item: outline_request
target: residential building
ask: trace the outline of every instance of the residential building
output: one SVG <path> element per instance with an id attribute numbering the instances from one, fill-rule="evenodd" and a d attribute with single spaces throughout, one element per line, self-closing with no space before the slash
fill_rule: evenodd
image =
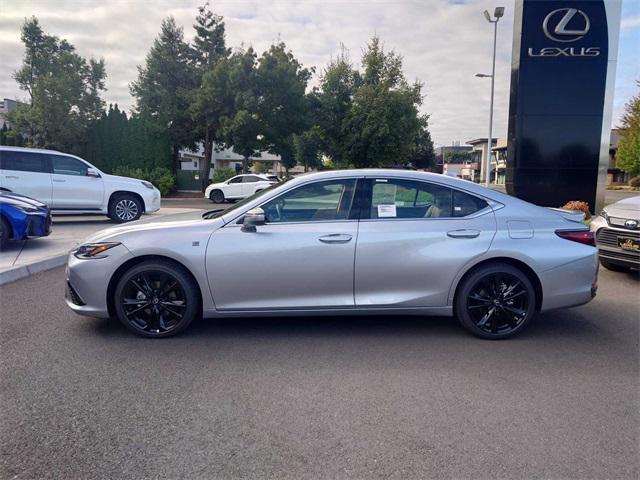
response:
<path id="1" fill-rule="evenodd" d="M 9 129 L 11 124 L 5 120 L 4 116 L 5 114 L 15 110 L 17 108 L 18 102 L 15 100 L 4 98 L 0 103 L 0 128 L 1 130 L 4 126 L 6 122 Z"/>

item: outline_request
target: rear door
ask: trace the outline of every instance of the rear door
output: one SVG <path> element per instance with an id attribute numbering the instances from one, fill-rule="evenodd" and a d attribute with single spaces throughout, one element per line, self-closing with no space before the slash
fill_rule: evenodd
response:
<path id="1" fill-rule="evenodd" d="M 243 189 L 243 176 L 236 176 L 229 180 L 223 191 L 225 198 L 244 198 Z"/>
<path id="2" fill-rule="evenodd" d="M 422 181 L 384 177 L 368 179 L 364 206 L 360 222 L 355 263 L 355 306 L 388 306 L 411 307 L 446 306 L 449 290 L 455 277 L 462 267 L 473 258 L 487 251 L 496 232 L 496 221 L 492 210 L 483 199 L 448 187 Z"/>
<path id="3" fill-rule="evenodd" d="M 0 156 L 0 187 L 15 193 L 25 195 L 38 200 L 48 205 L 51 205 L 52 195 L 52 184 L 48 154 L 16 150 L 2 150 Z"/>
<path id="4" fill-rule="evenodd" d="M 52 208 L 70 210 L 101 210 L 103 205 L 104 187 L 102 177 L 87 176 L 87 171 L 90 167 L 87 163 L 72 157 L 60 155 L 51 155 L 52 173 Z"/>

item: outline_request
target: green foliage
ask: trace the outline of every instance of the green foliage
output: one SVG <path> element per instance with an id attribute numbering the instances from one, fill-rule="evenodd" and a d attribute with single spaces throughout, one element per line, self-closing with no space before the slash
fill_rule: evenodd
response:
<path id="1" fill-rule="evenodd" d="M 631 178 L 629 181 L 629 185 L 634 188 L 640 188 L 640 176 L 638 176 Z"/>
<path id="2" fill-rule="evenodd" d="M 136 167 L 132 167 L 128 165 L 119 165 L 114 168 L 113 174 L 116 175 L 134 178 L 149 181 L 158 188 L 163 196 L 174 190 L 176 181 L 174 176 L 168 168 L 158 167 L 148 170 Z"/>
<path id="3" fill-rule="evenodd" d="M 217 168 L 214 170 L 213 183 L 218 183 L 223 182 L 235 176 L 236 174 L 235 170 L 231 168 Z"/>
<path id="4" fill-rule="evenodd" d="M 198 79 L 190 60 L 191 52 L 188 45 L 184 40 L 183 28 L 177 26 L 172 16 L 162 21 L 161 34 L 155 40 L 145 60 L 145 66 L 138 66 L 138 79 L 131 84 L 131 93 L 136 99 L 136 112 L 145 117 L 153 117 L 159 125 L 166 126 L 174 158 L 172 169 L 175 170 L 178 166 L 177 156 L 179 149 L 186 147 L 195 149 L 196 135 L 192 119 L 188 112 L 190 91 L 198 86 Z"/>
<path id="5" fill-rule="evenodd" d="M 630 100 L 625 107 L 625 112 L 622 119 L 621 133 L 616 154 L 616 165 L 633 176 L 640 174 L 640 94 L 638 94 Z M 640 81 L 638 81 L 638 86 L 640 86 Z"/>
<path id="6" fill-rule="evenodd" d="M 412 154 L 409 161 L 415 168 L 422 169 L 427 169 L 435 166 L 436 160 L 433 144 L 430 133 L 428 129 L 428 116 L 425 115 L 420 118 L 422 125 L 415 138 L 413 148 Z"/>
<path id="7" fill-rule="evenodd" d="M 254 162 L 253 169 L 254 173 L 262 174 L 271 172 L 270 162 Z"/>
<path id="8" fill-rule="evenodd" d="M 27 146 L 57 149 L 78 154 L 84 141 L 87 128 L 90 123 L 100 117 L 105 104 L 100 97 L 100 92 L 104 90 L 106 74 L 104 60 L 85 59 L 75 51 L 75 47 L 63 39 L 45 34 L 36 18 L 32 17 L 22 25 L 21 39 L 25 47 L 25 54 L 22 65 L 13 75 L 20 88 L 30 95 L 30 104 L 19 103 L 16 109 L 7 115 L 7 119 L 12 125 L 12 135 L 23 137 Z"/>
<path id="9" fill-rule="evenodd" d="M 322 162 L 320 154 L 321 142 L 320 129 L 316 126 L 306 131 L 299 135 L 295 135 L 293 140 L 294 150 L 294 157 L 297 163 L 303 165 L 305 172 L 310 168 L 319 168 Z"/>

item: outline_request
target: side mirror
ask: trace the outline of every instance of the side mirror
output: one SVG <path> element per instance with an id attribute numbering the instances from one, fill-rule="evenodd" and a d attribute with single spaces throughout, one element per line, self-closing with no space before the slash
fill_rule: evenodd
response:
<path id="1" fill-rule="evenodd" d="M 100 178 L 100 176 L 99 172 L 92 168 L 88 168 L 87 171 L 86 175 L 91 177 Z"/>
<path id="2" fill-rule="evenodd" d="M 263 209 L 258 207 L 248 211 L 245 215 L 243 221 L 242 232 L 256 232 L 256 226 L 263 225 L 266 223 L 265 216 Z"/>

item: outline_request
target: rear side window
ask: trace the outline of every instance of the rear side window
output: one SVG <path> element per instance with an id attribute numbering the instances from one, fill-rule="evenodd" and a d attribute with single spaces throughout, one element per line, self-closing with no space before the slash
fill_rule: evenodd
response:
<path id="1" fill-rule="evenodd" d="M 464 217 L 480 211 L 488 206 L 487 201 L 461 191 L 453 190 L 453 217 Z"/>
<path id="2" fill-rule="evenodd" d="M 85 163 L 73 158 L 64 156 L 51 156 L 53 171 L 53 173 L 58 174 L 71 175 L 86 176 L 87 174 L 88 167 Z"/>
<path id="3" fill-rule="evenodd" d="M 43 173 L 48 173 L 47 156 L 39 153 L 15 151 L 0 151 L 0 168 L 8 170 Z"/>
<path id="4" fill-rule="evenodd" d="M 451 217 L 452 190 L 448 188 L 424 182 L 400 179 L 377 179 L 372 182 L 370 218 L 374 219 L 381 218 L 401 218 L 406 219 Z"/>

